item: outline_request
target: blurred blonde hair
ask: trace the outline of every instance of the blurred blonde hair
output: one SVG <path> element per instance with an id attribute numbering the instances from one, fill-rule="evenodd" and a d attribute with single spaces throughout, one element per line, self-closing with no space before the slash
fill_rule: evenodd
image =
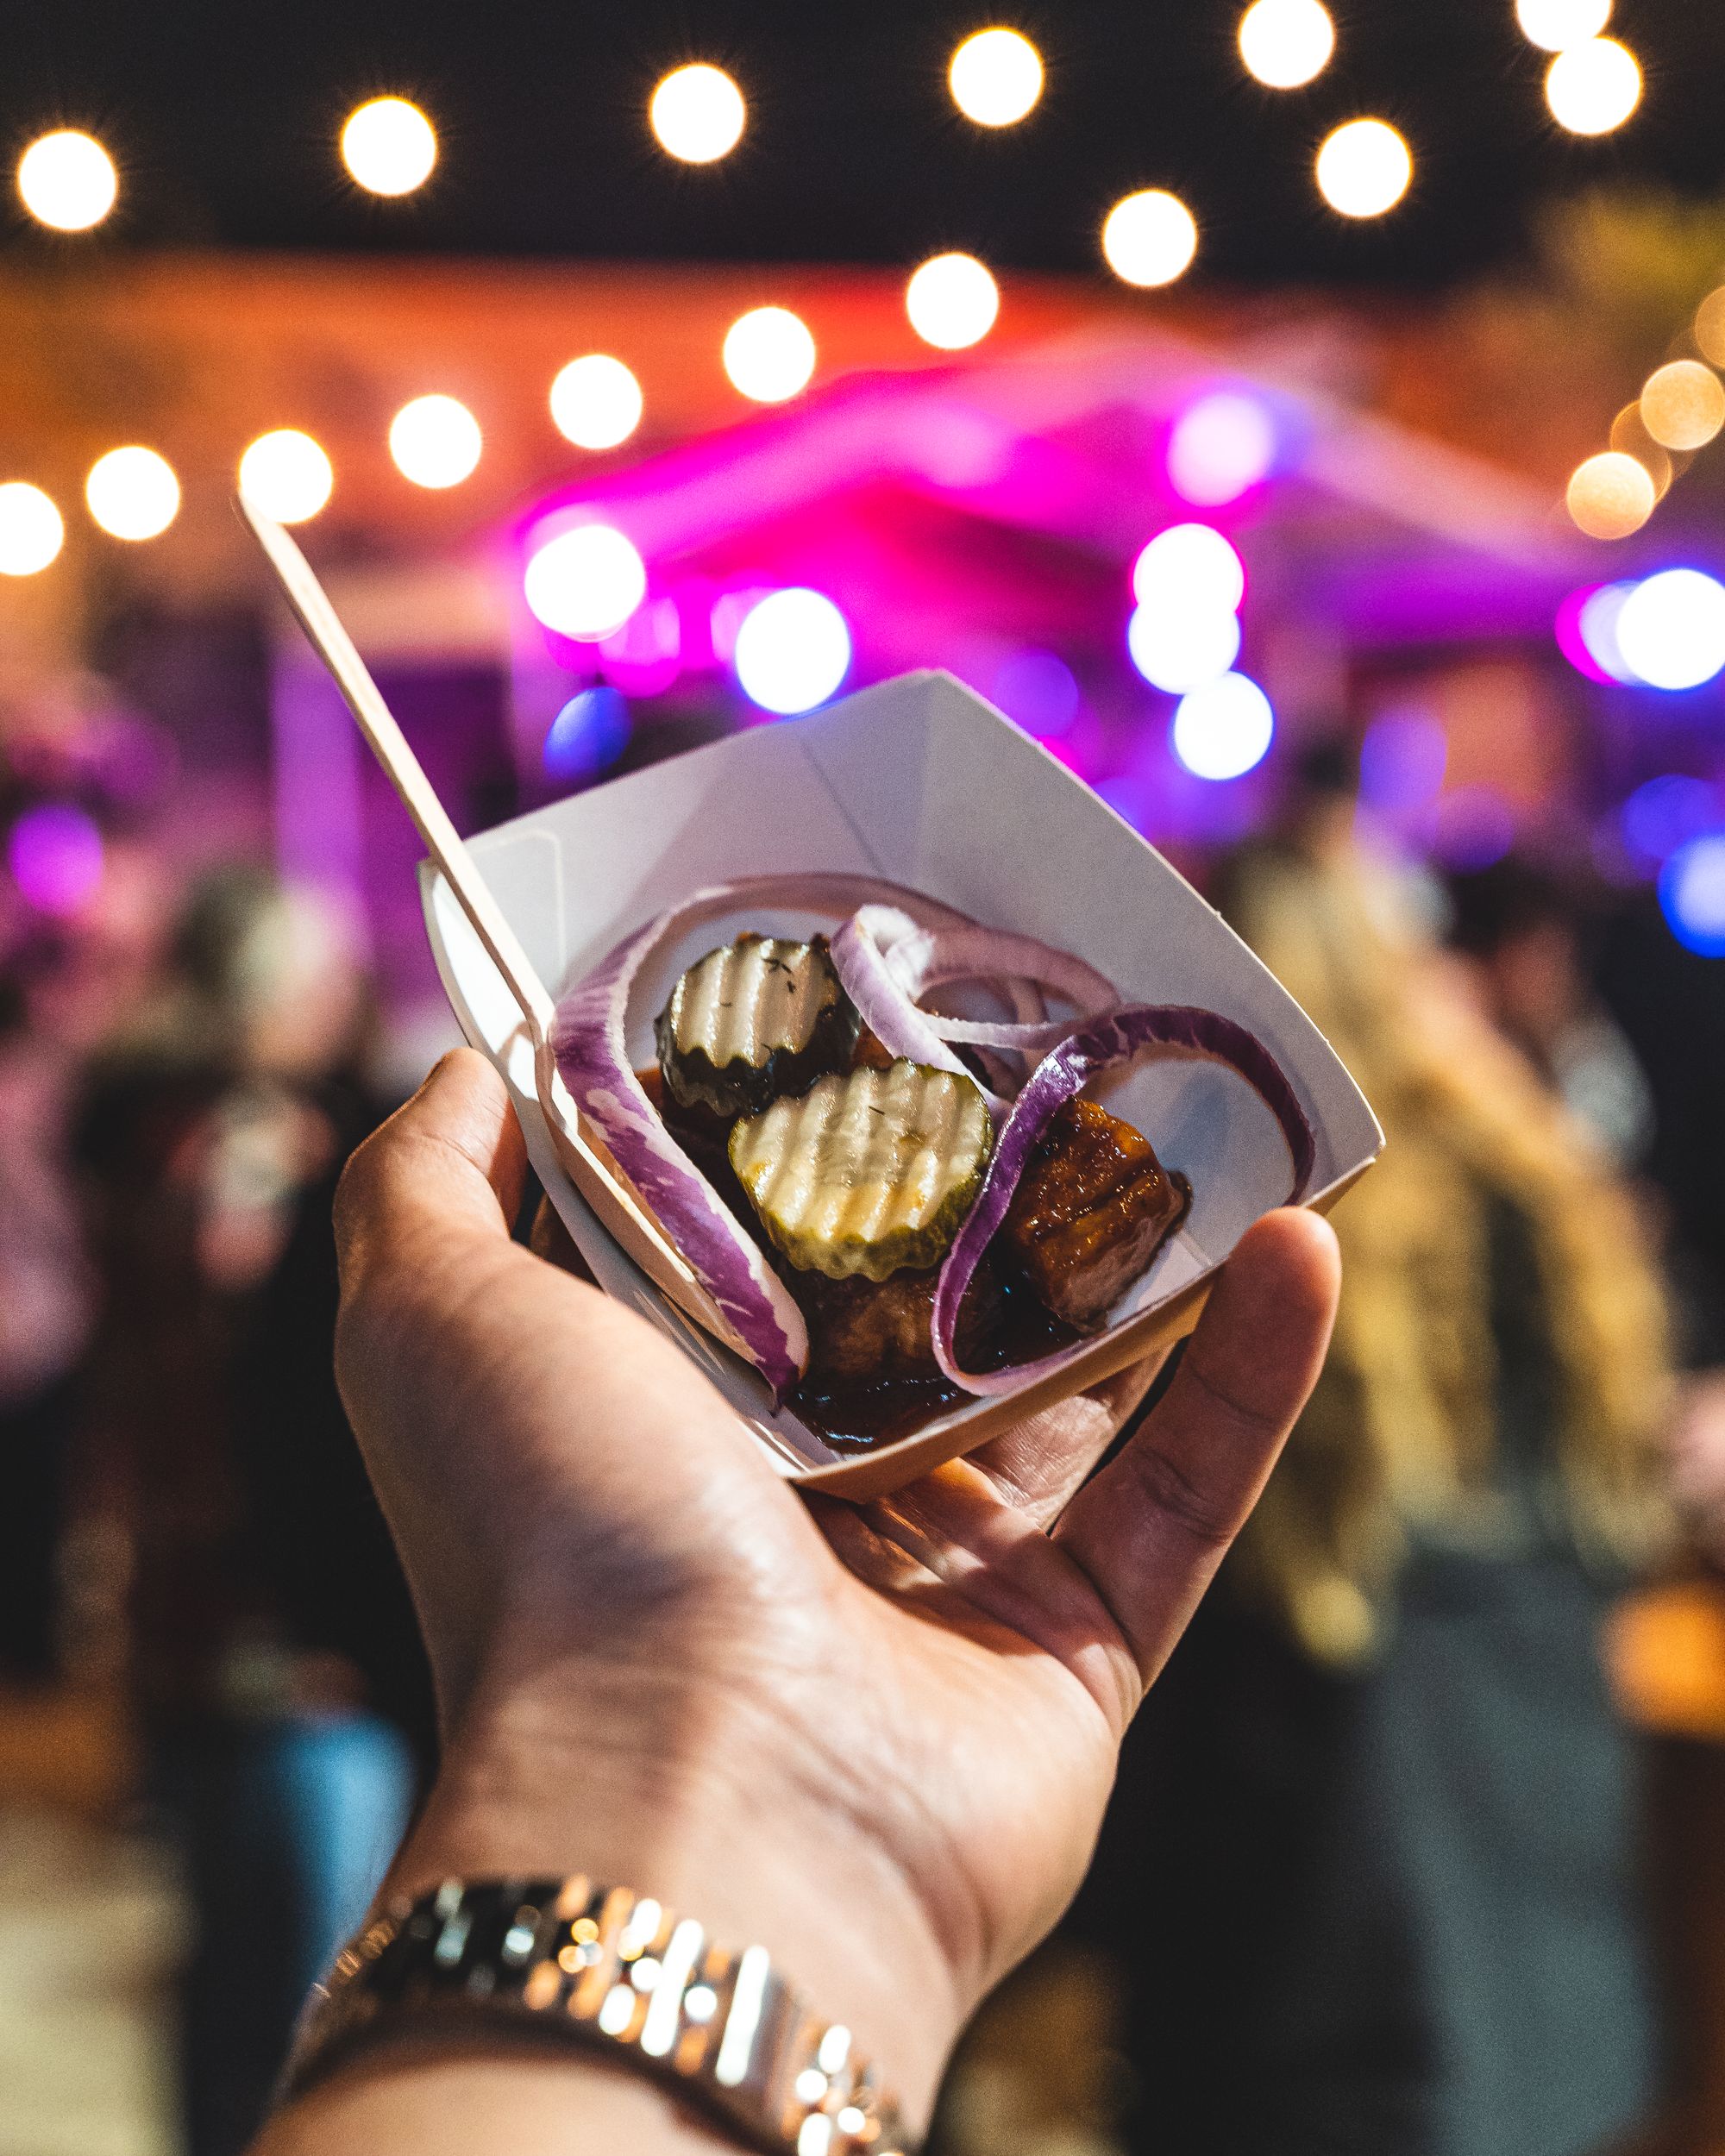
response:
<path id="1" fill-rule="evenodd" d="M 1558 1462 L 1567 1523 L 1582 1550 L 1602 1559 L 1634 1562 L 1651 1553 L 1663 1528 L 1653 1450 L 1670 1395 L 1665 1301 L 1630 1194 L 1540 1079 L 1470 1003 L 1397 875 L 1360 845 L 1339 809 L 1314 819 L 1297 840 L 1252 848 L 1234 862 L 1223 905 L 1234 925 L 1325 1032 L 1376 1108 L 1389 1141 L 1382 1161 L 1337 1208 L 1345 1269 L 1341 1310 L 1327 1372 L 1240 1545 L 1234 1576 L 1248 1595 L 1275 1606 L 1310 1652 L 1332 1662 L 1360 1658 L 1379 1642 L 1410 1529 L 1421 1521 L 1490 1542 L 1502 1510 L 1492 1489 L 1499 1363 L 1491 1309 L 1490 1209 L 1505 1201 L 1527 1222 L 1554 1366 Z"/>

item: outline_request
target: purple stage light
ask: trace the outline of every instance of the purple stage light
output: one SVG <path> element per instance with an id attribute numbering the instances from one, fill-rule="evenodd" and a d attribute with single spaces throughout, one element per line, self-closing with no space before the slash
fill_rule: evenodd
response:
<path id="1" fill-rule="evenodd" d="M 1199 506 L 1218 506 L 1233 502 L 1264 480 L 1275 467 L 1278 446 L 1274 418 L 1261 399 L 1235 392 L 1216 392 L 1198 400 L 1180 417 L 1170 434 L 1167 459 L 1170 482 L 1184 499 Z"/>
<path id="2" fill-rule="evenodd" d="M 1716 831 L 1693 838 L 1674 853 L 1666 863 L 1659 881 L 1659 902 L 1672 932 L 1684 947 L 1703 957 L 1725 957 L 1725 833 Z"/>
<path id="3" fill-rule="evenodd" d="M 104 862 L 102 837 L 93 820 L 83 810 L 66 803 L 46 803 L 25 811 L 13 824 L 7 854 L 13 879 L 24 901 L 40 912 L 60 918 L 75 914 L 93 895 L 102 881 Z"/>

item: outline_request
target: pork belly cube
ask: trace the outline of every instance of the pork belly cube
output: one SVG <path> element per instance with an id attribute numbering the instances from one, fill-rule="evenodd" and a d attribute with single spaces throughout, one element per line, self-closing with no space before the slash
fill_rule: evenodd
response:
<path id="1" fill-rule="evenodd" d="M 900 1270 L 877 1283 L 861 1275 L 840 1280 L 787 1266 L 781 1270 L 806 1319 L 811 1343 L 810 1376 L 864 1383 L 884 1378 L 938 1376 L 932 1336 L 934 1299 L 940 1268 Z M 996 1341 L 1004 1309 L 998 1276 L 986 1262 L 979 1269 L 960 1308 L 956 1342 L 961 1366 L 974 1369 Z"/>
<path id="2" fill-rule="evenodd" d="M 1000 1242 L 1033 1292 L 1051 1312 L 1080 1331 L 1098 1331 L 1126 1289 L 1142 1274 L 1189 1206 L 1190 1190 L 1184 1178 L 1165 1172 L 1143 1134 L 1092 1100 L 1076 1099 L 1062 1105 L 1028 1163 L 999 1232 Z"/>

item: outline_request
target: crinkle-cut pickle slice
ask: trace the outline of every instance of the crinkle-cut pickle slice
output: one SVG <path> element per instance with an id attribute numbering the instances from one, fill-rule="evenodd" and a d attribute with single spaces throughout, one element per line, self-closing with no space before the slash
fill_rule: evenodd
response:
<path id="1" fill-rule="evenodd" d="M 655 1026 L 660 1062 L 668 1092 L 682 1106 L 707 1108 L 724 1117 L 758 1112 L 781 1094 L 801 1092 L 817 1075 L 847 1067 L 860 1022 L 832 968 L 825 937 L 805 943 L 750 933 L 705 955 L 681 975 Z"/>
<path id="2" fill-rule="evenodd" d="M 763 1113 L 737 1122 L 729 1140 L 731 1163 L 776 1247 L 798 1268 L 839 1279 L 861 1275 L 879 1282 L 901 1269 L 932 1267 L 943 1257 L 979 1192 L 993 1144 L 994 1129 L 982 1091 L 968 1077 L 899 1060 L 883 1070 L 866 1068 L 821 1078 L 801 1098 L 777 1100 Z"/>

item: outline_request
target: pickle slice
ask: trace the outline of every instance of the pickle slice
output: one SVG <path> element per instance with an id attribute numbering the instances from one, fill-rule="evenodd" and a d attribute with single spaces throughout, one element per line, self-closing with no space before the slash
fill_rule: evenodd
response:
<path id="1" fill-rule="evenodd" d="M 903 1268 L 928 1268 L 943 1257 L 979 1192 L 994 1142 L 993 1125 L 981 1090 L 967 1077 L 900 1060 L 883 1070 L 868 1068 L 821 1078 L 800 1099 L 780 1099 L 759 1115 L 739 1120 L 730 1136 L 731 1163 L 774 1243 L 794 1267 L 841 1279 L 860 1275 L 879 1282 Z"/>
<path id="2" fill-rule="evenodd" d="M 667 1090 L 683 1108 L 706 1108 L 724 1119 L 760 1111 L 781 1094 L 801 1092 L 821 1074 L 843 1069 L 849 1062 L 861 1024 L 831 966 L 825 937 L 803 943 L 750 933 L 706 955 L 681 976 L 656 1025 L 656 1038 Z"/>

